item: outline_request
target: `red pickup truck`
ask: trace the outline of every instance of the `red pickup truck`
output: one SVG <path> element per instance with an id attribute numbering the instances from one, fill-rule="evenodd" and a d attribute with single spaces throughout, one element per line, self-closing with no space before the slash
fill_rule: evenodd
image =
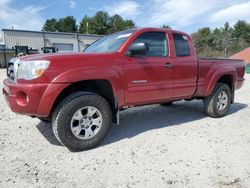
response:
<path id="1" fill-rule="evenodd" d="M 240 88 L 244 81 L 245 66 L 242 60 L 197 58 L 195 50 L 190 36 L 185 33 L 173 30 L 149 28 L 132 29 L 105 36 L 91 45 L 81 53 L 73 53 L 38 55 L 32 55 L 13 59 L 8 63 L 7 74 L 8 78 L 4 80 L 3 93 L 12 111 L 20 114 L 24 114 L 52 122 L 54 134 L 58 140 L 72 151 L 79 151 L 95 147 L 101 142 L 106 134 L 111 123 L 119 124 L 119 111 L 131 107 L 149 104 L 158 104 L 168 105 L 175 101 L 184 99 L 188 100 L 197 99 L 203 100 L 206 112 L 209 116 L 217 118 L 225 115 L 234 101 L 235 90 Z"/>

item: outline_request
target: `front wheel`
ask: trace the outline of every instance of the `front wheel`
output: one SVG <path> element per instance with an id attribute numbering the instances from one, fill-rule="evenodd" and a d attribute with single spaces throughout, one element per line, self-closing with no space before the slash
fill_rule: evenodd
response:
<path id="1" fill-rule="evenodd" d="M 56 137 L 61 143 L 67 147 L 72 151 L 80 151 L 92 148 L 100 144 L 107 132 L 111 123 L 112 115 L 110 107 L 108 103 L 105 99 L 98 95 L 93 93 L 85 92 L 77 92 L 66 97 L 58 106 L 54 113 L 52 123 L 53 127 L 53 131 Z"/>
<path id="2" fill-rule="evenodd" d="M 209 96 L 204 99 L 204 104 L 206 112 L 209 116 L 216 118 L 222 117 L 223 116 L 227 113 L 230 108 L 231 103 L 232 99 L 231 91 L 228 85 L 222 83 L 218 83 L 210 96 Z"/>

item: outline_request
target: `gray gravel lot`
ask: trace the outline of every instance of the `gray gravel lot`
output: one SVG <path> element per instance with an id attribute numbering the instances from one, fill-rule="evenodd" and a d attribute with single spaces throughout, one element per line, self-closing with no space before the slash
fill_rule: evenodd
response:
<path id="1" fill-rule="evenodd" d="M 18 115 L 10 111 L 1 94 L 0 99 L 0 187 L 93 187 L 97 188 L 112 187 L 158 187 L 195 187 L 199 188 L 214 187 L 250 187 L 250 79 L 250 75 L 246 75 L 246 82 L 243 88 L 236 93 L 236 100 L 227 116 L 219 119 L 214 119 L 206 116 L 203 109 L 203 103 L 199 101 L 186 102 L 180 101 L 169 107 L 163 107 L 159 105 L 153 105 L 131 109 L 121 112 L 121 126 L 112 126 L 108 135 L 100 147 L 87 151 L 76 153 L 71 153 L 57 142 L 52 132 L 50 125 L 29 117 Z M 0 69 L 0 87 L 5 76 L 5 70 Z"/>

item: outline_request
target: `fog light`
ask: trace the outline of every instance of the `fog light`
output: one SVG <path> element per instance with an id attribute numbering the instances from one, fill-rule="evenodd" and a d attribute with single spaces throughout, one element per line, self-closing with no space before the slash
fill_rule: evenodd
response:
<path id="1" fill-rule="evenodd" d="M 29 103 L 29 99 L 27 95 L 27 94 L 21 91 L 19 91 L 18 93 L 17 91 L 16 98 L 16 103 L 21 106 L 23 106 L 27 105 L 28 101 Z"/>

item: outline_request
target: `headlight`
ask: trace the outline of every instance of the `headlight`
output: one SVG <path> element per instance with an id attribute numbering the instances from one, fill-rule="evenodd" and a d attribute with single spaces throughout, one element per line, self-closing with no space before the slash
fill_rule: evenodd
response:
<path id="1" fill-rule="evenodd" d="M 17 73 L 17 79 L 31 80 L 39 77 L 43 74 L 48 67 L 50 63 L 50 61 L 42 60 L 35 60 L 33 61 L 20 61 Z"/>

